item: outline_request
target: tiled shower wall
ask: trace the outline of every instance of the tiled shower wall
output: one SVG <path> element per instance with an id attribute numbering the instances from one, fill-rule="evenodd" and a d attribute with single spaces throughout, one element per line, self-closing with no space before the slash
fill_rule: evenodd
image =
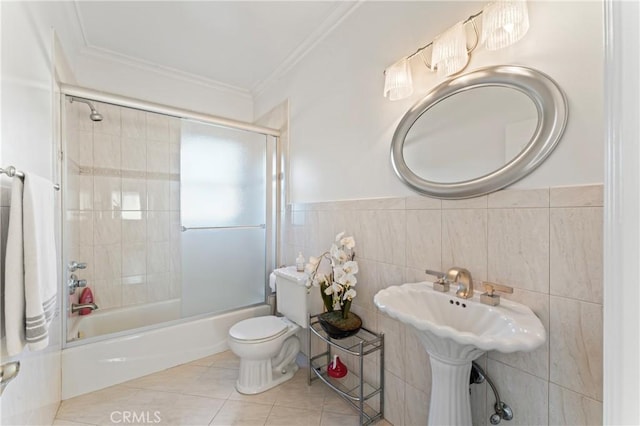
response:
<path id="1" fill-rule="evenodd" d="M 67 177 L 66 233 L 68 240 L 69 259 L 88 263 L 87 269 L 76 272 L 79 278 L 87 279 L 100 309 L 112 308 L 170 299 L 180 297 L 179 180 L 180 158 L 180 120 L 167 116 L 95 102 L 96 108 L 105 118 L 100 123 L 89 120 L 89 109 L 86 104 L 75 102 L 66 105 Z M 82 292 L 77 289 L 76 297 Z"/>
<path id="2" fill-rule="evenodd" d="M 426 280 L 424 269 L 445 270 L 455 265 L 470 269 L 477 287 L 483 279 L 514 287 L 514 295 L 503 296 L 526 304 L 539 316 L 547 331 L 547 340 L 540 348 L 530 353 L 503 354 L 492 351 L 478 360 L 497 386 L 502 398 L 514 411 L 513 425 L 574 425 L 601 424 L 602 412 L 602 263 L 603 191 L 601 185 L 589 186 L 502 191 L 469 200 L 443 201 L 419 196 L 288 205 L 285 247 L 287 264 L 292 264 L 299 250 L 308 255 L 318 255 L 330 247 L 335 235 L 343 230 L 356 238 L 356 255 L 360 266 L 354 310 L 362 316 L 365 327 L 385 333 L 385 418 L 395 425 L 422 425 L 426 423 L 431 389 L 428 356 L 409 328 L 377 311 L 372 299 L 376 292 L 388 286 Z M 472 386 L 473 424 L 488 425 L 494 402 L 493 395 L 486 384 Z"/>

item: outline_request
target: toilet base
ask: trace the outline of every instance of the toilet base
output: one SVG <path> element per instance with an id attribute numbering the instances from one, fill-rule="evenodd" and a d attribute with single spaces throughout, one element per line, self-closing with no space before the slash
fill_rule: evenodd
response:
<path id="1" fill-rule="evenodd" d="M 263 365 L 248 366 L 245 371 L 250 374 L 241 374 L 236 383 L 236 389 L 239 393 L 251 395 L 261 393 L 279 385 L 292 378 L 299 368 L 295 361 L 286 366 L 284 370 L 278 370 L 272 369 L 268 361 L 268 366 L 259 361 L 245 361 L 248 363 L 262 363 Z"/>
<path id="2" fill-rule="evenodd" d="M 257 394 L 270 389 L 292 378 L 299 368 L 295 361 L 296 356 L 300 350 L 300 340 L 295 336 L 290 336 L 284 343 L 279 353 L 275 357 L 264 360 L 245 359 L 241 358 L 240 363 L 239 376 L 235 387 L 238 392 L 244 394 Z"/>

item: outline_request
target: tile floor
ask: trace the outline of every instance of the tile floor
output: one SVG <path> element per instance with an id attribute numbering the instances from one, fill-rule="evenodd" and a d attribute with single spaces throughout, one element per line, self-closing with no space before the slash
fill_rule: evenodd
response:
<path id="1" fill-rule="evenodd" d="M 273 389 L 257 395 L 242 395 L 233 388 L 240 361 L 228 351 L 101 390 L 62 401 L 53 426 L 111 425 L 115 424 L 206 425 L 263 425 L 286 426 L 290 425 L 337 426 L 358 425 L 359 419 L 354 409 L 321 382 L 316 380 L 311 387 L 307 385 L 307 368 L 301 368 L 291 380 Z M 391 426 L 388 422 L 381 420 L 375 426 Z"/>

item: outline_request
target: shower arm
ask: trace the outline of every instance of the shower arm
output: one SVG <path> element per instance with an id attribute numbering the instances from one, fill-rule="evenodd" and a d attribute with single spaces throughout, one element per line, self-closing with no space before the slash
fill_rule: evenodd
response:
<path id="1" fill-rule="evenodd" d="M 103 116 L 98 112 L 92 102 L 86 99 L 70 95 L 67 95 L 70 103 L 77 102 L 79 102 L 84 103 L 88 105 L 91 111 L 90 118 L 93 121 L 101 121 L 103 120 Z"/>
<path id="2" fill-rule="evenodd" d="M 96 111 L 96 109 L 91 101 L 81 98 L 73 96 L 69 96 L 68 94 L 69 102 L 71 103 L 76 102 L 80 102 L 84 103 L 88 105 L 92 111 Z"/>

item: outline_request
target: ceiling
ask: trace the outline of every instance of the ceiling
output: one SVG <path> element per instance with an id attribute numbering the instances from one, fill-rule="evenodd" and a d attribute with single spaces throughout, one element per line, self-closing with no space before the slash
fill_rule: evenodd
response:
<path id="1" fill-rule="evenodd" d="M 145 66 L 186 75 L 216 84 L 254 93 L 294 63 L 318 42 L 360 3 L 340 1 L 150 1 L 131 2 L 110 1 L 75 1 L 75 8 L 84 39 L 85 48 L 122 60 L 127 60 Z"/>

